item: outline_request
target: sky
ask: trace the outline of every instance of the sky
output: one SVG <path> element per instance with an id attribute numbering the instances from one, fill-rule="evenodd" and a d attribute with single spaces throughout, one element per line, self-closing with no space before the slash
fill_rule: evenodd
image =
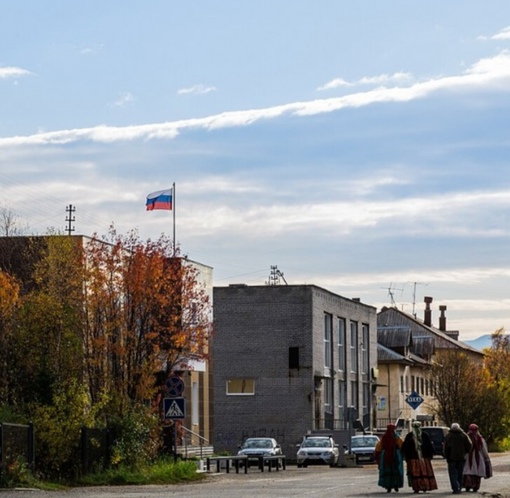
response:
<path id="1" fill-rule="evenodd" d="M 288 284 L 313 284 L 377 307 L 394 305 L 423 319 L 424 296 L 432 296 L 433 324 L 438 325 L 440 305 L 447 305 L 447 329 L 460 331 L 460 339 L 469 340 L 510 326 L 510 165 L 510 1 L 432 0 L 421 2 L 406 0 L 322 0 L 196 1 L 32 0 L 0 2 L 0 208 L 15 215 L 17 225 L 25 234 L 43 234 L 51 230 L 65 232 L 71 205 L 75 234 L 105 236 L 112 224 L 119 234 L 137 230 L 143 240 L 175 235 L 182 254 L 214 269 L 214 286 L 268 284 L 272 266 L 276 266 Z M 175 211 L 145 211 L 146 195 L 175 184 Z"/>

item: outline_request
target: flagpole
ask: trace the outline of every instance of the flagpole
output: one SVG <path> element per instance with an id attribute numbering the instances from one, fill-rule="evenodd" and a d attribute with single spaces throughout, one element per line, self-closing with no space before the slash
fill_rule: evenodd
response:
<path id="1" fill-rule="evenodd" d="M 173 183 L 172 192 L 172 201 L 173 221 L 173 255 L 175 258 L 176 252 L 176 221 L 175 223 L 176 215 L 175 216 L 176 208 L 176 203 L 175 186 L 175 182 Z"/>

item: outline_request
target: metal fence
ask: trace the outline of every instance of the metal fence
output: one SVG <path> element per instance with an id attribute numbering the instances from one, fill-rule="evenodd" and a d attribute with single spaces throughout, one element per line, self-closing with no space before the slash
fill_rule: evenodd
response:
<path id="1" fill-rule="evenodd" d="M 32 423 L 27 425 L 7 423 L 0 423 L 0 468 L 4 468 L 21 459 L 32 468 L 35 461 L 35 453 L 34 430 Z"/>
<path id="2" fill-rule="evenodd" d="M 106 469 L 110 465 L 112 447 L 115 439 L 115 430 L 107 428 L 103 429 L 83 427 L 81 433 L 81 461 L 83 474 L 85 474 Z"/>

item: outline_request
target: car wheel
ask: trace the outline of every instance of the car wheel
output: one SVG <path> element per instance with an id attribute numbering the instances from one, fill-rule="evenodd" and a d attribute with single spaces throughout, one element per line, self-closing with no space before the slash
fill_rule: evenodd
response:
<path id="1" fill-rule="evenodd" d="M 298 468 L 302 468 L 302 464 L 299 464 L 298 462 L 297 466 Z"/>
<path id="2" fill-rule="evenodd" d="M 307 468 L 308 464 L 303 463 L 303 467 L 306 468 Z"/>

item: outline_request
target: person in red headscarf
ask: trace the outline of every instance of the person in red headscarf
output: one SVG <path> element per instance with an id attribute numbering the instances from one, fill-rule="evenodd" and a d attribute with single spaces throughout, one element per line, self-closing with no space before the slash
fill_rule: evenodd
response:
<path id="1" fill-rule="evenodd" d="M 397 433 L 395 424 L 388 424 L 385 432 L 375 447 L 375 455 L 379 470 L 379 474 L 378 485 L 386 489 L 388 493 L 394 490 L 398 492 L 403 486 L 403 459 L 400 449 L 402 445 L 403 441 Z"/>
<path id="2" fill-rule="evenodd" d="M 482 477 L 491 477 L 486 475 L 486 466 L 485 462 L 489 460 L 489 456 L 486 442 L 480 433 L 477 424 L 471 424 L 468 429 L 468 436 L 472 442 L 472 446 L 466 458 L 463 473 L 463 487 L 465 487 L 467 491 L 473 490 L 475 492 L 479 490 Z"/>

